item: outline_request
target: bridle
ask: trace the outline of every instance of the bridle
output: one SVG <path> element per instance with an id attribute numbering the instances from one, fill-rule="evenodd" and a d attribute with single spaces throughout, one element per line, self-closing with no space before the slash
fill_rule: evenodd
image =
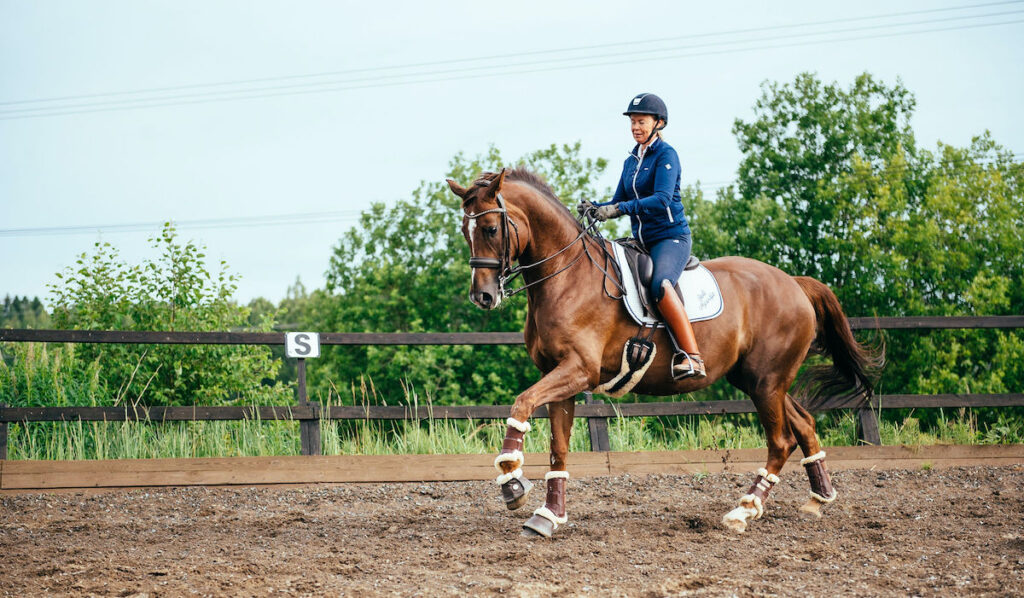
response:
<path id="1" fill-rule="evenodd" d="M 624 294 L 625 293 L 619 281 L 612 278 L 607 270 L 610 256 L 603 242 L 598 243 L 604 255 L 604 267 L 600 266 L 588 250 L 586 239 L 589 233 L 602 240 L 600 233 L 596 228 L 597 221 L 591 217 L 576 237 L 560 250 L 531 264 L 511 265 L 519 258 L 521 251 L 518 225 L 510 217 L 503 197 L 499 191 L 495 196 L 498 207 L 473 214 L 464 213 L 464 217 L 470 220 L 475 220 L 487 214 L 496 213 L 501 215 L 502 252 L 500 258 L 470 256 L 469 263 L 471 268 L 493 269 L 499 270 L 498 281 L 498 291 L 501 297 L 508 298 L 549 279 L 569 269 L 586 256 L 600 269 L 607 279 L 611 278 L 614 285 Z M 583 251 L 566 265 L 554 272 L 510 291 L 507 285 L 528 270 L 540 266 L 566 252 L 578 243 L 582 243 Z M 516 239 L 516 254 L 512 255 L 509 230 L 514 231 Z M 615 260 L 611 259 L 617 278 L 622 280 Z"/>

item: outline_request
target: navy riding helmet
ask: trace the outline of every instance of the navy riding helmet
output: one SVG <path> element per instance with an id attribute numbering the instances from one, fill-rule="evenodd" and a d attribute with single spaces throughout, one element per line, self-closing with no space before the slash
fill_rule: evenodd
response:
<path id="1" fill-rule="evenodd" d="M 667 107 L 664 101 L 656 95 L 651 93 L 640 93 L 632 99 L 623 115 L 640 114 L 648 114 L 654 116 L 656 120 L 664 120 L 664 125 L 657 130 L 667 126 L 668 120 L 668 116 Z"/>

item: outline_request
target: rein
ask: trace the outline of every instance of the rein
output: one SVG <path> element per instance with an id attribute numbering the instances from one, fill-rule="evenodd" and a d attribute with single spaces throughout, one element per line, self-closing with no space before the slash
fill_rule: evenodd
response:
<path id="1" fill-rule="evenodd" d="M 497 207 L 475 214 L 463 214 L 468 219 L 473 220 L 490 213 L 501 213 L 502 253 L 500 258 L 479 257 L 471 256 L 469 262 L 470 268 L 479 268 L 500 270 L 498 278 L 499 292 L 503 298 L 508 298 L 558 275 L 572 267 L 585 256 L 603 273 L 605 280 L 611 280 L 620 293 L 620 297 L 612 297 L 605 286 L 605 294 L 617 300 L 625 294 L 618 265 L 604 244 L 604 240 L 596 226 L 598 221 L 590 217 L 575 239 L 556 252 L 531 264 L 513 266 L 512 262 L 518 258 L 521 248 L 517 224 L 510 217 L 504 200 L 501 193 L 496 193 Z M 507 285 L 528 270 L 542 265 L 564 253 L 582 240 L 583 251 L 565 266 L 550 274 L 509 291 Z M 600 265 L 595 257 L 591 255 L 586 242 L 588 234 L 599 241 L 604 261 L 604 268 Z M 512 257 L 509 229 L 515 231 L 517 248 L 515 258 Z M 616 276 L 612 277 L 607 269 L 610 259 Z M 585 216 L 591 216 L 589 209 Z"/>

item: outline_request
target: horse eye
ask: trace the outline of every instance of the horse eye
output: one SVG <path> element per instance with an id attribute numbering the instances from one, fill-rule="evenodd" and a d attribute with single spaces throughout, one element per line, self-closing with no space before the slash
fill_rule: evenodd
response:
<path id="1" fill-rule="evenodd" d="M 498 227 L 494 226 L 490 226 L 485 228 L 485 232 L 490 236 L 496 236 L 498 231 Z"/>

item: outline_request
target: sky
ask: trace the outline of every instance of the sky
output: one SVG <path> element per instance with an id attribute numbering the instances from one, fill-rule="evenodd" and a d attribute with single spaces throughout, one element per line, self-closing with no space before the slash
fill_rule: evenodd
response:
<path id="1" fill-rule="evenodd" d="M 454 154 L 478 155 L 494 144 L 510 162 L 536 149 L 580 140 L 584 155 L 612 160 L 600 184 L 611 186 L 632 143 L 623 109 L 635 93 L 655 92 L 667 102 L 670 115 L 666 136 L 681 156 L 684 183 L 699 182 L 711 189 L 733 180 L 740 157 L 731 129 L 735 118 L 750 119 L 764 81 L 788 82 L 803 71 L 847 87 L 859 73 L 868 72 L 890 85 L 900 80 L 918 99 L 912 124 L 920 145 L 965 144 L 986 130 L 1009 151 L 1024 153 L 1024 2 L 714 2 L 529 1 L 341 2 L 69 0 L 0 0 L 0 294 L 48 297 L 48 283 L 98 241 L 111 242 L 131 264 L 155 257 L 147 239 L 159 232 L 159 221 L 177 221 L 181 237 L 205 245 L 210 262 L 225 261 L 240 278 L 236 299 L 244 303 L 259 295 L 278 302 L 297 277 L 310 289 L 322 287 L 332 248 L 370 204 L 407 198 L 423 181 L 441 181 Z"/>

